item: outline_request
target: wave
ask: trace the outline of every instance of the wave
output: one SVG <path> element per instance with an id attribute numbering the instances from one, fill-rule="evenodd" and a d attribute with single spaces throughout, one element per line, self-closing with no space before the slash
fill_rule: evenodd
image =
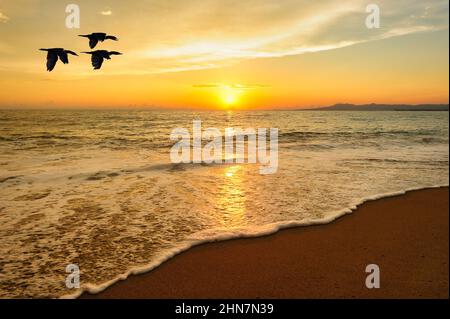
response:
<path id="1" fill-rule="evenodd" d="M 449 140 L 448 139 L 433 137 L 424 137 L 420 139 L 420 143 L 421 142 L 425 144 L 448 144 L 449 142 Z"/>
<path id="2" fill-rule="evenodd" d="M 358 207 L 367 202 L 381 199 L 403 195 L 409 192 L 426 189 L 432 189 L 448 187 L 448 184 L 409 188 L 395 192 L 385 193 L 369 196 L 355 202 L 348 207 L 336 211 L 330 212 L 328 217 L 319 219 L 307 219 L 300 221 L 295 220 L 291 221 L 268 224 L 251 229 L 240 229 L 230 232 L 230 231 L 217 234 L 212 231 L 203 231 L 196 234 L 197 237 L 179 244 L 177 247 L 167 252 L 152 262 L 146 265 L 131 268 L 126 272 L 117 276 L 109 281 L 98 285 L 92 284 L 86 284 L 74 293 L 61 296 L 60 299 L 73 299 L 77 298 L 86 292 L 93 294 L 98 294 L 119 281 L 126 280 L 129 276 L 147 273 L 156 268 L 177 255 L 192 248 L 203 244 L 242 238 L 256 238 L 271 235 L 285 229 L 328 224 L 346 215 L 353 213 Z"/>
<path id="3" fill-rule="evenodd" d="M 15 149 L 28 149 L 41 148 L 46 146 L 57 147 L 77 147 L 85 145 L 92 145 L 104 149 L 116 149 L 139 148 L 160 150 L 166 150 L 171 148 L 175 143 L 169 139 L 167 134 L 165 135 L 161 132 L 151 132 L 155 135 L 149 136 L 141 136 L 132 132 L 125 132 L 120 136 L 91 136 L 71 134 L 75 132 L 67 132 L 70 134 L 57 134 L 41 132 L 34 135 L 10 134 L 0 136 L 0 142 L 12 143 Z M 412 131 L 388 130 L 386 131 L 360 132 L 361 131 L 347 132 L 321 132 L 305 131 L 283 132 L 279 134 L 279 143 L 288 147 L 294 148 L 299 147 L 310 150 L 320 150 L 352 145 L 369 145 L 377 147 L 383 142 L 382 138 L 401 138 L 406 139 L 407 143 L 431 145 L 448 144 L 448 139 L 430 136 L 437 133 L 430 131 Z M 237 138 L 243 138 L 246 144 L 249 138 L 256 138 L 256 136 L 248 135 L 238 135 Z M 202 145 L 206 144 L 210 140 L 202 140 Z"/>
<path id="4" fill-rule="evenodd" d="M 304 137 L 335 136 L 339 136 L 343 137 L 350 136 L 376 136 L 378 137 L 384 135 L 404 135 L 408 136 L 427 135 L 434 135 L 440 132 L 437 130 L 419 130 L 415 131 L 409 130 L 376 130 L 372 131 L 335 131 L 331 132 L 319 131 L 296 131 L 281 133 L 280 136 L 283 137 L 288 137 L 292 136 L 299 137 Z"/>
<path id="5" fill-rule="evenodd" d="M 315 139 L 335 139 L 339 138 L 354 139 L 360 139 L 362 140 L 370 138 L 376 139 L 385 137 L 388 138 L 396 137 L 409 138 L 414 142 L 414 137 L 419 137 L 418 142 L 427 143 L 448 143 L 448 139 L 430 137 L 430 135 L 435 135 L 439 132 L 430 130 L 424 131 L 412 131 L 390 130 L 384 131 L 374 131 L 370 132 L 356 131 L 317 132 L 309 131 L 300 131 L 280 133 L 279 137 L 280 141 L 306 140 Z"/>
<path id="6" fill-rule="evenodd" d="M 399 159 L 395 159 L 385 158 L 387 159 L 379 158 L 362 158 L 360 159 L 356 159 L 346 160 L 344 161 L 349 163 L 356 162 L 368 162 L 383 163 L 402 164 L 406 164 L 404 163 L 413 164 L 420 164 L 433 166 L 434 165 L 438 166 L 443 165 L 448 165 L 448 160 L 413 160 Z"/>

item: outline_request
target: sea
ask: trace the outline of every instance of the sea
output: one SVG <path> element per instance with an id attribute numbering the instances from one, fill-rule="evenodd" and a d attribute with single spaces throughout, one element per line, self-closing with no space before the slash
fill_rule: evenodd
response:
<path id="1" fill-rule="evenodd" d="M 0 298 L 75 298 L 85 291 L 95 293 L 130 275 L 150 271 L 179 253 L 202 243 L 242 237 L 255 237 L 270 234 L 284 228 L 328 223 L 353 211 L 357 206 L 366 201 L 404 193 L 409 190 L 445 186 L 449 184 L 449 112 L 393 111 L 212 111 L 98 110 L 0 110 Z M 174 128 L 192 129 L 194 120 L 201 120 L 203 128 L 216 128 L 222 133 L 227 128 L 278 128 L 278 168 L 274 174 L 260 174 L 259 163 L 171 163 L 170 152 L 175 142 L 169 138 Z M 74 268 L 79 270 L 79 285 L 67 285 Z"/>

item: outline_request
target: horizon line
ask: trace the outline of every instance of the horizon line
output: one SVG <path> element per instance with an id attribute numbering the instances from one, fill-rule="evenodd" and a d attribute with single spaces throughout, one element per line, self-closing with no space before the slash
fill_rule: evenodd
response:
<path id="1" fill-rule="evenodd" d="M 317 110 L 339 106 L 351 106 L 355 107 L 374 106 L 393 106 L 391 107 L 402 106 L 416 107 L 425 106 L 429 107 L 438 106 L 445 106 L 449 107 L 449 102 L 445 103 L 373 103 L 375 102 L 356 104 L 355 103 L 343 103 L 339 103 L 316 106 L 290 106 L 263 108 L 254 107 L 250 108 L 242 107 L 231 107 L 227 108 L 221 107 L 213 107 L 209 108 L 205 107 L 155 106 L 150 105 L 142 106 L 134 106 L 132 105 L 124 106 L 70 106 L 66 107 L 62 106 L 24 106 L 6 107 L 0 106 L 0 111 L 29 110 L 87 110 L 132 110 L 167 111 L 246 111 L 288 111 Z"/>

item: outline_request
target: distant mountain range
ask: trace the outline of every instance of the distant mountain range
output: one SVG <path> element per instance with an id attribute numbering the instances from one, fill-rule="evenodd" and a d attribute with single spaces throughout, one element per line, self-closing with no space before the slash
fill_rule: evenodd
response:
<path id="1" fill-rule="evenodd" d="M 332 106 L 316 108 L 311 108 L 307 110 L 335 111 L 449 111 L 449 104 L 422 104 L 418 105 L 396 104 L 392 105 L 386 104 L 366 104 L 362 105 L 346 104 L 336 104 Z"/>

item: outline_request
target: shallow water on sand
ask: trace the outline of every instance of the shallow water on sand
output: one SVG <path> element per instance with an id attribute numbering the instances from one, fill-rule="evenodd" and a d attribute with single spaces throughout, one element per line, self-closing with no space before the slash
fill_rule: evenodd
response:
<path id="1" fill-rule="evenodd" d="M 330 220 L 358 202 L 381 194 L 448 184 L 448 112 L 166 112 L 148 111 L 0 111 L 0 297 L 57 297 L 79 293 L 65 287 L 66 265 L 76 263 L 81 269 L 81 287 L 95 290 L 133 269 L 137 271 L 149 269 L 179 251 L 203 241 L 263 233 L 291 224 L 307 224 Z M 259 164 L 174 165 L 170 163 L 170 131 L 176 127 L 192 129 L 193 119 L 201 119 L 204 127 L 230 127 L 279 128 L 279 168 L 275 175 L 259 175 Z"/>

